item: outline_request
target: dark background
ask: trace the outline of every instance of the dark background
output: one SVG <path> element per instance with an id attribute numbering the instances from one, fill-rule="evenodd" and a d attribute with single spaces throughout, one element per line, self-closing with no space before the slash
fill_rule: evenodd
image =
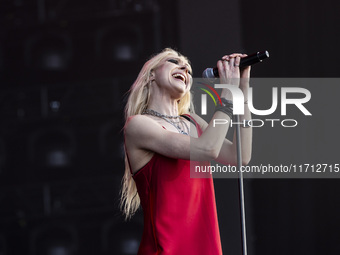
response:
<path id="1" fill-rule="evenodd" d="M 123 109 L 127 91 L 136 77 L 142 65 L 150 55 L 166 47 L 176 48 L 192 61 L 195 76 L 199 77 L 204 67 L 213 66 L 222 55 L 233 52 L 251 53 L 261 50 L 268 50 L 271 58 L 251 70 L 254 77 L 338 77 L 340 40 L 339 3 L 335 1 L 268 1 L 234 0 L 230 1 L 110 0 L 96 1 L 4 0 L 0 4 L 0 255 L 21 254 L 67 255 L 72 254 L 135 254 L 138 247 L 142 225 L 141 211 L 130 222 L 125 223 L 118 209 L 120 182 L 124 170 L 121 129 L 123 124 Z M 245 179 L 249 254 L 340 254 L 339 235 L 339 179 Z M 254 131 L 254 164 L 273 156 L 273 148 L 283 146 L 288 149 L 295 147 L 306 151 L 306 158 L 318 162 L 319 151 L 328 152 L 336 162 L 337 147 L 327 146 L 338 144 L 337 128 L 331 120 L 337 117 L 339 88 L 329 88 L 334 113 L 325 119 L 322 126 L 310 127 L 288 136 L 276 136 Z M 225 254 L 241 254 L 237 179 L 215 179 L 215 185 L 222 243 Z M 311 93 L 315 108 L 323 108 L 328 97 Z M 300 135 L 308 133 L 301 144 Z M 274 156 L 279 159 L 287 155 L 283 153 Z M 324 145 L 324 140 L 333 142 Z"/>

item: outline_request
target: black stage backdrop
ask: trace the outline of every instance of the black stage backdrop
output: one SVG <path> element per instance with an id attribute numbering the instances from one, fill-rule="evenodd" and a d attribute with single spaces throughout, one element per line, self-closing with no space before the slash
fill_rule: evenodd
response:
<path id="1" fill-rule="evenodd" d="M 94 1 L 8 0 L 0 3 L 0 249 L 0 255 L 33 254 L 136 254 L 141 233 L 142 215 L 140 211 L 131 222 L 125 223 L 118 208 L 120 182 L 123 172 L 123 143 L 121 130 L 123 123 L 123 109 L 127 91 L 147 57 L 165 47 L 176 48 L 191 59 L 195 76 L 199 77 L 205 67 L 215 66 L 217 60 L 225 53 L 240 52 L 252 53 L 261 50 L 269 50 L 271 58 L 253 68 L 252 77 L 338 77 L 339 39 L 340 23 L 338 17 L 339 3 L 335 1 L 313 1 L 291 0 L 278 2 L 266 0 L 196 1 L 114 0 Z M 339 179 L 277 179 L 245 179 L 245 187 L 248 240 L 248 254 L 340 254 L 337 231 L 340 227 Z M 241 244 L 237 179 L 215 179 L 216 196 L 224 254 L 241 254 Z M 304 147 L 307 158 L 317 159 L 321 149 L 330 155 L 319 159 L 337 159 L 337 148 L 328 145 L 336 145 L 338 141 L 335 100 L 332 104 L 334 115 L 327 118 L 322 126 L 309 127 L 309 133 L 318 137 L 315 146 L 322 147 L 323 137 L 327 142 L 324 148 Z M 287 145 L 287 137 L 277 137 L 274 132 L 266 134 L 255 131 L 252 164 L 267 160 L 267 155 L 273 155 L 271 139 L 278 146 Z M 321 108 L 325 105 L 318 95 L 312 94 L 311 106 Z M 290 135 L 289 141 L 300 141 L 301 132 Z M 336 95 L 340 92 L 338 87 L 328 88 L 329 94 Z M 307 145 L 315 145 L 310 140 Z"/>

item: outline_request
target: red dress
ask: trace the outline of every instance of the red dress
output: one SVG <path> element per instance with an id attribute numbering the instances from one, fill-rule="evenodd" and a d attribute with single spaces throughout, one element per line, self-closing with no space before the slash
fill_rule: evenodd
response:
<path id="1" fill-rule="evenodd" d="M 138 193 L 140 198 L 144 216 L 144 229 L 138 253 L 140 255 L 154 255 L 158 254 L 167 255 L 213 255 L 222 254 L 215 199 L 213 180 L 212 178 L 190 178 L 190 161 L 192 168 L 195 162 L 189 160 L 175 159 L 166 157 L 162 155 L 155 153 L 151 160 L 133 176 L 137 186 Z M 211 164 L 208 162 L 196 162 L 198 165 Z M 197 123 L 196 122 L 199 137 L 202 132 Z"/>

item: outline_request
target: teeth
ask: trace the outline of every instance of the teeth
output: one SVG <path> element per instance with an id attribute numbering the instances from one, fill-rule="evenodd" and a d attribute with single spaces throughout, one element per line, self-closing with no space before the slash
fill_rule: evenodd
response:
<path id="1" fill-rule="evenodd" d="M 185 82 L 185 76 L 181 74 L 177 73 L 172 76 L 175 78 L 181 78 L 182 81 Z"/>

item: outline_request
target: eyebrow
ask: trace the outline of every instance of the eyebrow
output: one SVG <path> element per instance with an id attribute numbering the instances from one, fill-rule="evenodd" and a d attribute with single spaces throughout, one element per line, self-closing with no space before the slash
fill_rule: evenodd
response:
<path id="1" fill-rule="evenodd" d="M 188 66 L 191 72 L 192 72 L 192 70 L 191 66 L 188 62 L 188 61 L 183 58 L 178 56 L 175 56 L 173 57 L 170 56 L 165 60 L 174 59 L 178 60 L 183 63 L 187 66 Z"/>

